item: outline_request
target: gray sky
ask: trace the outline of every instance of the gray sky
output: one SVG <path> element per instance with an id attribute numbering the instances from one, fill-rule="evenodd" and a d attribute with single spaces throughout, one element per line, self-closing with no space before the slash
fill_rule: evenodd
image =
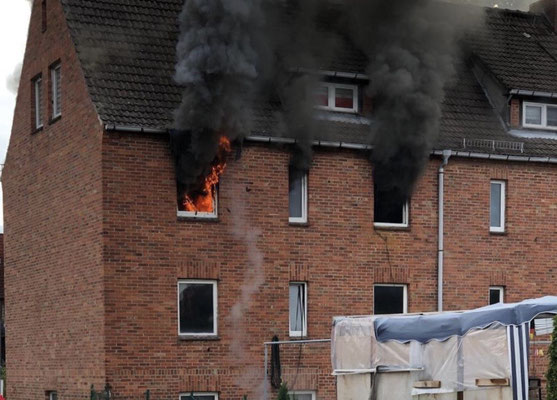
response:
<path id="1" fill-rule="evenodd" d="M 0 160 L 4 161 L 11 130 L 18 78 L 25 47 L 30 13 L 30 0 L 1 0 L 0 5 L 0 39 L 3 61 L 0 65 Z M 534 0 L 461 0 L 469 3 L 488 6 L 496 5 L 503 8 L 515 8 L 527 10 L 529 5 Z M 3 208 L 0 208 L 0 232 L 3 232 Z M 1 188 L 0 190 L 0 206 L 1 204 Z"/>

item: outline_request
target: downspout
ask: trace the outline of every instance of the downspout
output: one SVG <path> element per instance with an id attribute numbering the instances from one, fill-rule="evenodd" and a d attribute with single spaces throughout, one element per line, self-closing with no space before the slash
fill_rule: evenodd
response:
<path id="1" fill-rule="evenodd" d="M 443 291 L 444 245 L 444 175 L 445 169 L 452 154 L 451 150 L 443 150 L 442 157 L 443 155 L 443 160 L 438 172 L 438 224 L 438 310 L 439 312 L 443 311 Z"/>

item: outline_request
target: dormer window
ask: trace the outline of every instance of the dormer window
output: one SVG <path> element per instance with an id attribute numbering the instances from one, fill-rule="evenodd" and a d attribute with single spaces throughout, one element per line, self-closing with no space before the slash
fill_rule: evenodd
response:
<path id="1" fill-rule="evenodd" d="M 557 104 L 548 104 L 528 102 L 523 102 L 523 126 L 527 128 L 536 128 L 557 130 Z"/>
<path id="2" fill-rule="evenodd" d="M 358 87 L 355 85 L 351 85 L 331 83 L 321 83 L 316 92 L 316 107 L 320 109 L 342 112 L 349 112 L 354 113 L 358 112 Z"/>

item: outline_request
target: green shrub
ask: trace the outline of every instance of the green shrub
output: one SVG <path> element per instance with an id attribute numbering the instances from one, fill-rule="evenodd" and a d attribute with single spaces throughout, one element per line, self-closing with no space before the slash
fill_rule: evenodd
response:
<path id="1" fill-rule="evenodd" d="M 288 394 L 288 389 L 286 385 L 287 384 L 282 383 L 279 389 L 278 394 L 277 400 L 290 400 L 290 398 Z"/>

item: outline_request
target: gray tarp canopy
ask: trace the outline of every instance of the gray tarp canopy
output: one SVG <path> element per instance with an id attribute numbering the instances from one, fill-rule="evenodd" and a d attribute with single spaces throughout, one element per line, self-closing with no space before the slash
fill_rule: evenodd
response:
<path id="1" fill-rule="evenodd" d="M 487 327 L 495 323 L 499 323 L 506 326 L 513 325 L 517 326 L 530 321 L 541 314 L 557 314 L 557 296 L 548 296 L 537 299 L 530 299 L 519 303 L 497 304 L 463 312 L 450 312 L 432 315 L 403 316 L 395 317 L 380 317 L 375 319 L 374 324 L 376 339 L 380 342 L 392 340 L 401 342 L 416 341 L 425 343 L 431 340 L 445 340 L 452 336 L 463 336 L 472 329 L 479 329 Z"/>

